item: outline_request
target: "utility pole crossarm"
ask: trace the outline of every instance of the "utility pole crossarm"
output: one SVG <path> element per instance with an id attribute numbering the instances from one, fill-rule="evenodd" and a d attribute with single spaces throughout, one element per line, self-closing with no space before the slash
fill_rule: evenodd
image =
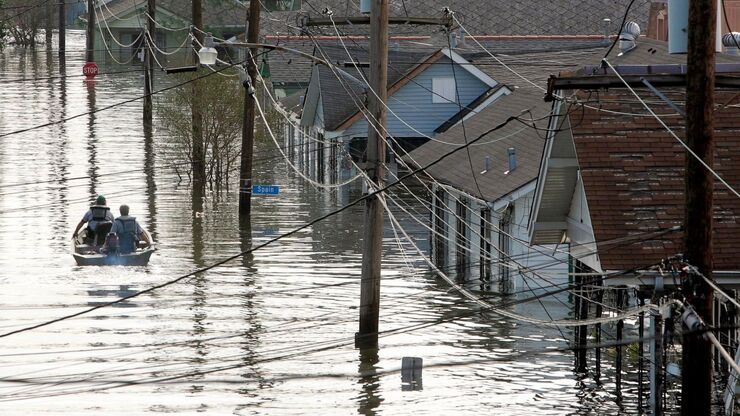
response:
<path id="1" fill-rule="evenodd" d="M 308 27 L 338 25 L 336 26 L 351 25 L 371 25 L 371 16 L 346 16 L 348 17 L 318 18 L 309 18 L 303 22 L 303 26 Z M 400 16 L 398 17 L 390 17 L 388 20 L 390 24 L 430 25 L 451 27 L 453 20 L 449 18 L 410 17 Z"/>

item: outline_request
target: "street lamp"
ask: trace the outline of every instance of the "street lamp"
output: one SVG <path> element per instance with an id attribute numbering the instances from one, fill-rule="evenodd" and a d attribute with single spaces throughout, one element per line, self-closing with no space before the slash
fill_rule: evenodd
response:
<path id="1" fill-rule="evenodd" d="M 208 34 L 204 39 L 204 44 L 198 52 L 199 60 L 202 65 L 215 65 L 218 53 L 215 47 L 214 39 L 212 35 Z"/>

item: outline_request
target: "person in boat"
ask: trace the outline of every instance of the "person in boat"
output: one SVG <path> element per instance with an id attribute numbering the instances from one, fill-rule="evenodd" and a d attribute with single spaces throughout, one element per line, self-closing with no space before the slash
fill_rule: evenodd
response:
<path id="1" fill-rule="evenodd" d="M 95 202 L 85 214 L 74 230 L 73 235 L 73 239 L 77 238 L 78 233 L 84 224 L 87 223 L 87 234 L 86 243 L 94 243 L 96 240 L 96 229 L 98 228 L 98 224 L 108 222 L 114 221 L 114 216 L 107 204 L 105 197 L 102 195 L 98 195 Z M 98 239 L 101 243 L 105 235 L 101 235 Z"/>
<path id="2" fill-rule="evenodd" d="M 134 216 L 129 216 L 129 206 L 124 204 L 120 206 L 120 216 L 115 219 L 111 228 L 110 233 L 117 235 L 117 249 L 118 253 L 123 254 L 134 252 L 136 250 L 138 242 L 143 240 L 147 246 L 151 245 L 148 234 L 143 229 Z M 109 245 L 108 250 L 114 249 Z"/>

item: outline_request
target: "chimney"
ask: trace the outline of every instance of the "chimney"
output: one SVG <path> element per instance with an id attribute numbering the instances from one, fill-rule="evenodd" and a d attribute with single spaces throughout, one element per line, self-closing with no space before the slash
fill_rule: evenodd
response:
<path id="1" fill-rule="evenodd" d="M 726 53 L 731 55 L 740 56 L 740 32 L 732 32 L 725 34 L 722 38 L 722 43 L 725 48 Z"/>
<path id="2" fill-rule="evenodd" d="M 458 44 L 458 35 L 457 31 L 451 31 L 448 36 L 449 36 L 449 41 L 450 49 L 454 49 L 457 48 Z"/>
<path id="3" fill-rule="evenodd" d="M 601 21 L 603 22 L 604 38 L 604 42 L 605 44 L 609 44 L 611 32 L 611 19 L 609 18 L 605 18 Z"/>
<path id="4" fill-rule="evenodd" d="M 371 6 L 372 0 L 360 0 L 360 13 L 365 14 L 370 14 L 371 10 Z"/>
<path id="5" fill-rule="evenodd" d="M 687 53 L 688 45 L 688 26 L 689 4 L 689 0 L 668 0 L 668 45 L 669 53 L 673 54 L 682 53 Z"/>
<path id="6" fill-rule="evenodd" d="M 508 148 L 508 164 L 509 170 L 504 174 L 508 174 L 512 172 L 516 169 L 517 165 L 516 153 L 515 148 Z"/>

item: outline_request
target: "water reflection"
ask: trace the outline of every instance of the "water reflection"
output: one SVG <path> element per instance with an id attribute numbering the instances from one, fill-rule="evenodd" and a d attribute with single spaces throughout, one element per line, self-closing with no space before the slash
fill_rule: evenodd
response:
<path id="1" fill-rule="evenodd" d="M 157 217 L 156 194 L 157 189 L 155 175 L 155 156 L 154 145 L 153 126 L 148 123 L 144 123 L 143 129 L 144 137 L 144 174 L 146 178 L 146 185 L 147 205 L 149 216 L 148 230 L 152 237 L 153 241 L 158 241 L 157 226 Z"/>
<path id="2" fill-rule="evenodd" d="M 96 102 L 96 96 L 95 81 L 90 80 L 86 80 L 85 83 L 87 91 L 87 111 L 89 112 L 87 125 L 88 137 L 88 142 L 87 149 L 89 153 L 88 158 L 88 174 L 90 182 L 89 195 L 93 196 L 97 195 L 97 189 L 99 165 L 97 158 L 97 151 L 98 139 L 96 135 L 95 128 L 96 112 L 95 114 Z"/>
<path id="3" fill-rule="evenodd" d="M 377 373 L 379 369 L 379 357 L 377 348 L 361 348 L 359 351 L 359 365 L 358 372 L 360 376 L 358 380 L 361 389 L 361 393 L 358 397 L 358 404 L 357 413 L 368 416 L 374 416 L 384 400 L 380 393 L 380 378 Z"/>
<path id="4" fill-rule="evenodd" d="M 53 203 L 50 209 L 54 219 L 50 224 L 53 238 L 57 241 L 57 245 L 60 249 L 68 247 L 68 235 L 66 231 L 68 211 L 68 182 L 70 166 L 69 157 L 67 150 L 69 145 L 65 123 L 61 123 L 58 128 L 54 130 L 57 134 L 50 137 L 50 142 L 52 146 L 49 151 L 50 161 L 49 179 L 53 185 L 49 187 Z M 67 87 L 65 78 L 54 78 L 54 56 L 47 52 L 46 57 L 47 70 L 45 74 L 48 78 L 46 85 L 50 92 L 50 96 L 58 99 L 50 102 L 47 123 L 56 122 L 67 117 Z M 65 69 L 60 67 L 61 74 L 65 75 Z"/>
<path id="5" fill-rule="evenodd" d="M 192 289 L 191 304 L 190 308 L 192 324 L 191 334 L 193 341 L 189 344 L 193 350 L 194 356 L 190 361 L 194 372 L 193 380 L 199 380 L 205 378 L 200 372 L 202 366 L 206 364 L 209 351 L 208 344 L 201 340 L 206 336 L 208 322 L 207 303 L 207 293 L 208 287 L 205 273 L 199 273 L 189 280 Z M 203 215 L 204 211 L 204 198 L 203 189 L 197 187 L 192 190 L 192 209 L 191 213 L 192 229 L 192 248 L 194 265 L 198 268 L 202 268 L 205 264 L 203 257 L 204 245 L 204 239 L 203 224 L 205 220 Z M 205 386 L 197 383 L 191 386 L 190 392 L 195 393 L 203 390 Z"/>

